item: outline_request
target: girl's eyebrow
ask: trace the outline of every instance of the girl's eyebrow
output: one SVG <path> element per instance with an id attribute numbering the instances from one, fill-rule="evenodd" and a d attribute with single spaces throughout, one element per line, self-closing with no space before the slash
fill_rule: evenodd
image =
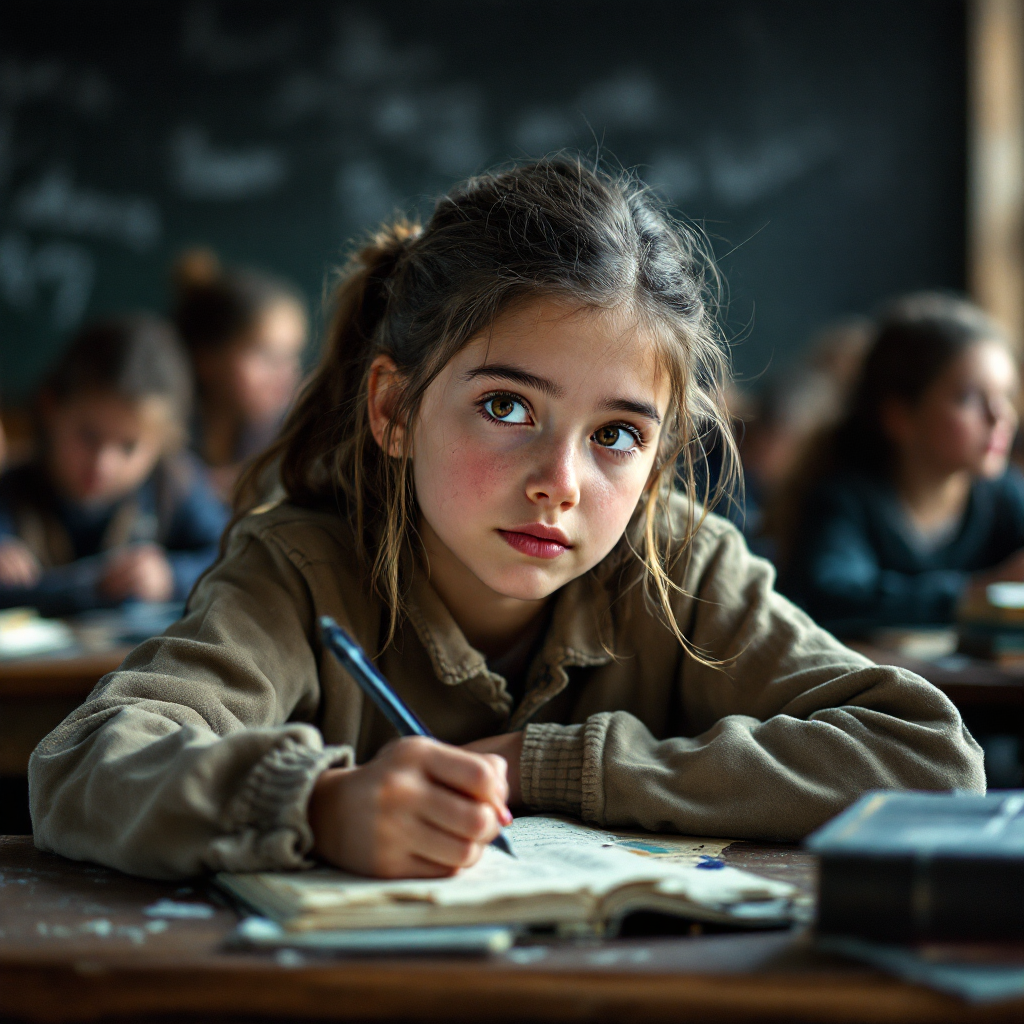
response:
<path id="1" fill-rule="evenodd" d="M 467 371 L 461 375 L 461 380 L 467 383 L 476 379 L 504 380 L 532 388 L 554 398 L 564 397 L 566 391 L 563 387 L 548 379 L 507 364 L 486 364 Z M 601 405 L 606 410 L 632 413 L 646 418 L 657 424 L 661 424 L 661 418 L 655 406 L 649 402 L 620 397 L 606 399 Z"/>
<path id="2" fill-rule="evenodd" d="M 549 379 L 535 375 L 513 366 L 504 364 L 486 364 L 464 372 L 461 378 L 465 383 L 480 378 L 510 381 L 536 390 L 553 398 L 560 398 L 565 396 L 565 389 Z"/>
<path id="3" fill-rule="evenodd" d="M 624 398 L 612 398 L 603 403 L 604 408 L 610 410 L 631 413 L 650 419 L 656 424 L 661 424 L 661 418 L 656 408 L 652 403 Z"/>

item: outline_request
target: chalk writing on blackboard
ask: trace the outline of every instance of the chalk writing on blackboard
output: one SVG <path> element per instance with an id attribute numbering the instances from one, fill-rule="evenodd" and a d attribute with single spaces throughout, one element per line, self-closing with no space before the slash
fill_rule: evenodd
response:
<path id="1" fill-rule="evenodd" d="M 46 100 L 55 101 L 87 115 L 101 115 L 108 112 L 114 100 L 114 91 L 107 77 L 95 69 L 74 67 L 65 61 L 57 58 L 30 60 L 5 55 L 0 57 L 0 106 L 12 109 L 28 103 Z"/>
<path id="2" fill-rule="evenodd" d="M 201 62 L 210 71 L 225 73 L 251 69 L 285 58 L 293 51 L 301 36 L 298 24 L 281 21 L 264 30 L 243 34 L 225 29 L 222 25 L 217 7 L 211 3 L 194 3 L 187 9 L 184 20 L 183 49 L 185 56 Z"/>
<path id="3" fill-rule="evenodd" d="M 66 168 L 56 167 L 47 171 L 35 182 L 24 187 L 15 198 L 12 209 L 12 219 L 22 226 L 114 240 L 138 251 L 148 250 L 158 241 L 161 233 L 160 211 L 152 200 L 139 196 L 121 196 L 103 192 L 75 183 L 70 172 Z"/>
<path id="4" fill-rule="evenodd" d="M 62 241 L 49 241 L 34 249 L 26 236 L 16 232 L 10 232 L 0 237 L 0 294 L 10 306 L 23 311 L 30 311 L 37 307 L 47 294 L 51 293 L 50 321 L 57 330 L 72 330 L 80 321 L 89 301 L 95 277 L 95 264 L 92 254 L 83 245 Z"/>
<path id="5" fill-rule="evenodd" d="M 815 173 L 839 156 L 841 148 L 838 136 L 828 125 L 812 123 L 783 133 L 746 141 L 717 135 L 686 148 L 664 147 L 653 153 L 646 178 L 673 202 L 682 205 L 703 194 L 709 194 L 726 207 L 741 210 L 774 196 Z"/>
<path id="6" fill-rule="evenodd" d="M 174 178 L 178 191 L 187 198 L 206 200 L 238 200 L 267 194 L 277 189 L 287 177 L 287 164 L 284 155 L 269 147 L 228 148 L 212 145 L 203 129 L 193 126 L 184 126 L 174 135 L 171 145 L 174 164 Z"/>

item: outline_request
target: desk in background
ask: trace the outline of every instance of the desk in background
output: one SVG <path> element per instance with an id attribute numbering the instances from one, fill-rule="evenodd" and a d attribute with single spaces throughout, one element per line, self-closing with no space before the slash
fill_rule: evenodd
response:
<path id="1" fill-rule="evenodd" d="M 116 609 L 85 613 L 57 626 L 67 634 L 67 648 L 36 656 L 0 658 L 0 833 L 28 833 L 26 768 L 30 754 L 39 741 L 83 701 L 102 676 L 117 668 L 134 645 L 150 636 L 157 635 L 180 616 L 184 606 L 174 603 L 149 605 L 135 604 Z M 9 610 L 3 613 L 7 617 L 19 614 Z"/>
<path id="2" fill-rule="evenodd" d="M 1024 1001 L 976 1007 L 812 949 L 806 935 L 798 931 L 623 939 L 587 945 L 525 946 L 488 959 L 424 958 L 337 958 L 229 951 L 223 946 L 236 921 L 232 911 L 213 907 L 205 919 L 171 919 L 162 925 L 143 911 L 161 899 L 208 902 L 204 890 L 148 881 L 37 852 L 25 837 L 0 838 L 0 870 L 7 884 L 0 888 L 0 1015 L 24 1021 L 55 1022 L 158 1017 L 165 1024 L 180 1020 L 511 1021 L 695 1022 L 728 1021 L 872 1022 L 878 1024 L 943 1024 L 955 1021 L 1020 1022 Z M 815 877 L 815 858 L 795 848 L 737 842 L 721 855 L 730 864 L 786 880 L 811 893 Z"/>

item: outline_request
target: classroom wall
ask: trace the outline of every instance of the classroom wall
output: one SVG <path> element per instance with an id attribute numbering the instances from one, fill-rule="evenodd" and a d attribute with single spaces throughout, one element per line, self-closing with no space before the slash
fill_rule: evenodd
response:
<path id="1" fill-rule="evenodd" d="M 504 160 L 569 147 L 638 167 L 677 208 L 706 226 L 729 284 L 727 319 L 738 371 L 749 384 L 787 367 L 821 324 L 908 288 L 964 285 L 965 15 L 963 3 L 941 0 L 836 4 L 813 0 L 638 0 L 634 3 L 533 0 L 423 0 L 385 3 L 289 2 L 9 0 L 0 6 L 0 388 L 7 403 L 21 401 L 83 317 L 108 309 L 165 306 L 167 265 L 182 245 L 211 243 L 229 260 L 256 264 L 292 277 L 318 305 L 326 269 L 337 262 L 348 239 L 396 209 L 428 209 L 430 198 L 465 175 Z"/>

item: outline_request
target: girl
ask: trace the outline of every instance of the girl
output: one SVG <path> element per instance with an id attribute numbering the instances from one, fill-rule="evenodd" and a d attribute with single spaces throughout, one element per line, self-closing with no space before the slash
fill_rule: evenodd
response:
<path id="1" fill-rule="evenodd" d="M 274 437 L 298 386 L 301 356 L 306 343 L 307 321 L 303 300 L 289 285 L 265 274 L 247 270 L 223 270 L 211 252 L 202 249 L 182 256 L 174 274 L 176 293 L 174 320 L 192 358 L 199 387 L 199 404 L 194 446 L 210 470 L 211 481 L 222 496 L 230 495 L 242 463 L 265 449 Z"/>
<path id="2" fill-rule="evenodd" d="M 819 480 L 792 521 L 799 544 L 794 543 L 782 587 L 820 622 L 837 632 L 851 636 L 882 625 L 947 623 L 966 589 L 1000 579 L 1024 579 L 1024 481 L 1016 471 L 1007 472 L 1008 455 L 1017 425 L 1018 372 L 1001 333 L 980 310 L 963 300 L 939 294 L 920 294 L 901 299 L 882 315 L 847 414 L 815 454 L 813 476 Z"/>
<path id="3" fill-rule="evenodd" d="M 148 316 L 127 316 L 96 324 L 80 333 L 45 383 L 38 400 L 39 450 L 37 458 L 8 470 L 0 479 L 0 605 L 30 604 L 47 614 L 63 614 L 127 601 L 183 601 L 200 573 L 213 561 L 227 516 L 223 505 L 210 493 L 195 466 L 179 454 L 191 391 L 187 362 L 169 325 Z"/>
<path id="4" fill-rule="evenodd" d="M 327 351 L 276 443 L 250 470 L 240 489 L 278 458 L 287 501 L 239 518 L 219 564 L 199 583 L 183 621 L 136 650 L 34 753 L 30 770 L 35 838 L 40 847 L 156 877 L 179 877 L 206 870 L 302 867 L 312 853 L 350 870 L 387 877 L 445 875 L 476 861 L 513 806 L 563 812 L 604 824 L 718 835 L 794 840 L 872 787 L 984 788 L 980 751 L 943 694 L 905 670 L 877 667 L 843 647 L 772 590 L 772 568 L 749 554 L 737 530 L 671 490 L 679 456 L 691 481 L 704 429 L 730 435 L 722 400 L 725 362 L 702 291 L 701 265 L 692 242 L 633 181 L 608 178 L 572 162 L 546 161 L 471 180 L 441 200 L 424 230 L 396 223 L 355 255 L 335 294 L 336 308 Z M 335 616 L 370 651 L 396 690 L 443 742 L 400 739 L 320 643 L 315 623 L 321 613 Z"/>

